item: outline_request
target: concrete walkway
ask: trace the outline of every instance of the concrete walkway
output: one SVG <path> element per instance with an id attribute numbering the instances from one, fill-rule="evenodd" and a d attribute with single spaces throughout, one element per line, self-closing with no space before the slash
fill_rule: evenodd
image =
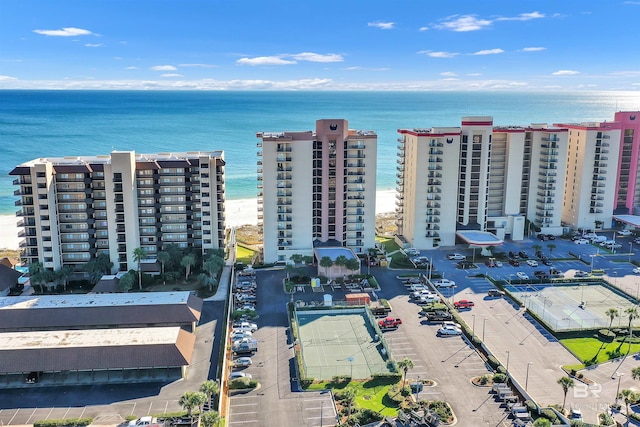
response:
<path id="1" fill-rule="evenodd" d="M 204 300 L 207 301 L 224 301 L 228 298 L 229 292 L 229 287 L 231 283 L 231 276 L 234 263 L 235 265 L 236 255 L 236 232 L 235 228 L 232 228 L 230 233 L 228 245 L 228 250 L 229 254 L 222 272 L 216 293 L 212 296 Z"/>

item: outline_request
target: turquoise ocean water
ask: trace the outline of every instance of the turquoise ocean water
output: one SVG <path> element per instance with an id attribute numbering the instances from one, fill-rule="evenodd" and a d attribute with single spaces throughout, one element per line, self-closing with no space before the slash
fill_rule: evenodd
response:
<path id="1" fill-rule="evenodd" d="M 616 110 L 640 110 L 640 92 L 563 93 L 431 92 L 223 92 L 159 91 L 0 91 L 0 214 L 15 214 L 12 179 L 7 172 L 20 163 L 40 157 L 107 154 L 114 150 L 134 150 L 141 153 L 206 150 L 224 150 L 227 163 L 227 195 L 229 199 L 255 198 L 256 194 L 256 131 L 314 130 L 316 118 L 346 118 L 351 128 L 373 130 L 378 134 L 378 190 L 395 188 L 397 128 L 444 126 L 459 126 L 461 117 L 471 115 L 493 115 L 495 125 L 527 125 L 531 123 L 573 122 L 611 120 Z"/>

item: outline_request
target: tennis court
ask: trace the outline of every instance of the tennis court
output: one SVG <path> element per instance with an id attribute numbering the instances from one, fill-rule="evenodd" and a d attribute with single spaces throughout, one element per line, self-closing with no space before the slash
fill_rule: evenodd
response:
<path id="1" fill-rule="evenodd" d="M 621 316 L 613 320 L 613 326 L 626 326 L 628 321 L 624 315 L 625 309 L 635 306 L 632 298 L 601 283 L 573 283 L 567 284 L 512 285 L 505 288 L 521 301 L 520 302 L 541 319 L 554 331 L 561 331 L 585 329 L 606 328 L 610 323 L 610 318 L 605 312 L 611 308 L 617 308 Z"/>
<path id="2" fill-rule="evenodd" d="M 377 373 L 389 373 L 393 364 L 386 362 L 391 359 L 383 337 L 377 335 L 364 310 L 348 310 L 347 312 L 325 311 L 295 311 L 298 324 L 299 338 L 306 377 L 318 379 L 329 379 L 341 375 L 350 376 L 354 379 L 366 379 Z"/>

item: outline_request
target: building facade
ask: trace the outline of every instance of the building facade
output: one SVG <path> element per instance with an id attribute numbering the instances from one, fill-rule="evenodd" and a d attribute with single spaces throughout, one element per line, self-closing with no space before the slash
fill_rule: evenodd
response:
<path id="1" fill-rule="evenodd" d="M 225 163 L 222 151 L 177 153 L 137 154 L 132 151 L 114 151 L 109 155 L 85 157 L 38 158 L 18 166 L 10 172 L 18 189 L 13 193 L 21 198 L 15 203 L 22 208 L 16 213 L 21 219 L 18 225 L 22 230 L 19 235 L 24 238 L 20 244 L 25 264 L 42 263 L 45 269 L 55 270 L 65 265 L 75 267 L 85 263 L 100 254 L 107 254 L 117 271 L 127 271 L 135 266 L 133 251 L 141 246 L 149 259 L 154 259 L 164 245 L 175 244 L 182 248 L 193 247 L 206 253 L 209 249 L 224 248 L 225 214 Z"/>
<path id="2" fill-rule="evenodd" d="M 358 131 L 349 129 L 347 119 L 324 119 L 316 121 L 316 131 L 296 132 L 258 133 L 258 222 L 262 235 L 264 263 L 285 262 L 294 254 L 313 256 L 313 247 L 321 245 L 348 247 L 361 254 L 375 245 L 375 215 L 377 148 L 377 135 L 371 131 Z"/>

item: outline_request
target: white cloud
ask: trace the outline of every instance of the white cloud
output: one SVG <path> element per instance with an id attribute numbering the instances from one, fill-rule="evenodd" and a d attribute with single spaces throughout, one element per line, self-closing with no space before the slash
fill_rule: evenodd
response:
<path id="1" fill-rule="evenodd" d="M 504 53 L 504 50 L 499 48 L 494 48 L 496 49 L 491 49 L 481 50 L 474 53 L 471 55 L 486 55 L 499 54 Z"/>
<path id="2" fill-rule="evenodd" d="M 612 75 L 621 76 L 633 77 L 640 76 L 640 70 L 630 70 L 628 71 L 618 71 L 609 73 Z"/>
<path id="3" fill-rule="evenodd" d="M 623 2 L 623 4 L 632 5 L 640 5 L 640 1 L 627 1 Z"/>
<path id="4" fill-rule="evenodd" d="M 442 76 L 452 77 L 457 76 L 457 73 L 453 72 L 443 72 L 439 74 Z"/>
<path id="5" fill-rule="evenodd" d="M 430 57 L 437 58 L 452 58 L 460 54 L 455 52 L 433 51 L 426 50 L 424 51 L 420 51 L 416 53 L 421 54 L 425 54 Z"/>
<path id="6" fill-rule="evenodd" d="M 92 43 L 88 43 L 84 45 L 87 47 L 102 47 L 103 45 L 102 43 L 90 44 Z"/>
<path id="7" fill-rule="evenodd" d="M 296 54 L 290 55 L 294 59 L 302 61 L 317 62 L 327 63 L 332 62 L 341 62 L 344 60 L 342 55 L 336 54 L 324 54 L 326 55 L 310 52 L 304 52 Z"/>
<path id="8" fill-rule="evenodd" d="M 177 66 L 182 67 L 192 67 L 211 68 L 215 68 L 218 66 L 210 64 L 190 63 L 186 63 L 188 64 L 180 64 Z"/>
<path id="9" fill-rule="evenodd" d="M 429 29 L 429 27 L 423 26 L 424 27 L 420 27 L 419 30 L 421 32 L 428 31 Z"/>
<path id="10" fill-rule="evenodd" d="M 483 74 L 479 73 L 467 73 L 466 76 L 480 76 Z"/>
<path id="11" fill-rule="evenodd" d="M 379 22 L 369 22 L 368 25 L 370 27 L 374 27 L 385 30 L 393 29 L 395 24 L 395 22 L 383 22 L 377 21 Z"/>
<path id="12" fill-rule="evenodd" d="M 559 70 L 557 71 L 552 73 L 552 75 L 561 76 L 572 75 L 576 75 L 581 73 L 579 71 L 571 70 Z"/>
<path id="13" fill-rule="evenodd" d="M 254 66 L 273 65 L 286 65 L 295 64 L 298 62 L 283 59 L 277 56 L 264 56 L 262 57 L 246 58 L 242 58 L 236 61 L 237 64 L 244 65 Z"/>
<path id="14" fill-rule="evenodd" d="M 167 74 L 162 74 L 161 77 L 182 77 L 182 75 L 177 73 L 165 73 Z"/>
<path id="15" fill-rule="evenodd" d="M 461 16 L 455 15 L 444 19 L 447 19 L 436 27 L 436 28 L 460 32 L 476 31 L 491 25 L 492 21 L 478 18 L 474 15 L 465 15 Z"/>
<path id="16" fill-rule="evenodd" d="M 442 81 L 459 81 L 460 79 L 453 77 L 450 77 L 442 79 Z"/>
<path id="17" fill-rule="evenodd" d="M 502 17 L 496 18 L 496 21 L 528 21 L 528 20 L 544 18 L 545 14 L 540 13 L 536 11 L 529 13 L 523 13 L 514 17 Z"/>
<path id="18" fill-rule="evenodd" d="M 79 28 L 71 27 L 67 27 L 57 30 L 45 30 L 39 29 L 32 31 L 36 33 L 48 36 L 56 36 L 67 37 L 74 36 L 89 35 L 93 34 L 91 31 Z"/>
<path id="19" fill-rule="evenodd" d="M 18 80 L 14 77 L 2 75 L 0 75 L 0 81 L 5 81 L 14 80 Z"/>
<path id="20" fill-rule="evenodd" d="M 178 69 L 174 66 L 170 65 L 159 65 L 151 67 L 151 70 L 158 71 L 174 71 Z"/>
<path id="21" fill-rule="evenodd" d="M 130 70 L 135 70 L 139 68 L 136 66 L 128 66 L 130 67 L 126 67 L 125 69 Z"/>
<path id="22" fill-rule="evenodd" d="M 523 52 L 530 52 L 543 51 L 547 49 L 544 47 L 526 47 L 520 50 Z"/>

